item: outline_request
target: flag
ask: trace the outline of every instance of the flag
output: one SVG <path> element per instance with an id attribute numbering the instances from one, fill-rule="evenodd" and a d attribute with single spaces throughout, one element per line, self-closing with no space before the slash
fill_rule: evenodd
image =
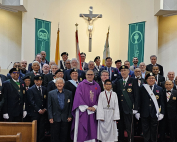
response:
<path id="1" fill-rule="evenodd" d="M 60 68 L 60 59 L 59 46 L 59 32 L 60 32 L 58 27 L 57 36 L 56 47 L 55 58 L 55 62 Z"/>
<path id="2" fill-rule="evenodd" d="M 78 42 L 78 30 L 76 25 L 76 32 L 75 32 L 75 36 L 76 36 L 76 57 L 78 61 L 79 62 L 78 69 L 82 70 L 82 65 L 81 65 L 81 55 L 80 55 L 79 42 Z M 77 24 L 76 24 L 77 25 Z"/>
<path id="3" fill-rule="evenodd" d="M 102 66 L 106 66 L 105 63 L 106 58 L 109 57 L 110 57 L 109 44 L 109 28 L 108 31 L 105 44 L 103 54 Z"/>

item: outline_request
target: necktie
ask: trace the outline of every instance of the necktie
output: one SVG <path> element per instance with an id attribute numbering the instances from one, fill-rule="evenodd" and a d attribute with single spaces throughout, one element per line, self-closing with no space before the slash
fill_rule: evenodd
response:
<path id="1" fill-rule="evenodd" d="M 98 68 L 99 70 L 99 65 Z"/>
<path id="2" fill-rule="evenodd" d="M 167 93 L 170 92 L 171 94 L 171 91 L 166 91 Z"/>
<path id="3" fill-rule="evenodd" d="M 126 81 L 123 81 L 123 85 L 125 86 L 126 85 Z"/>
<path id="4" fill-rule="evenodd" d="M 39 90 L 42 97 L 41 87 L 39 87 Z"/>
<path id="5" fill-rule="evenodd" d="M 152 91 L 152 87 L 154 86 L 150 86 L 150 87 Z"/>
<path id="6" fill-rule="evenodd" d="M 109 76 L 110 81 L 111 79 L 110 68 L 108 68 Z"/>
<path id="7" fill-rule="evenodd" d="M 19 87 L 20 83 L 20 82 L 16 82 L 16 83 Z"/>

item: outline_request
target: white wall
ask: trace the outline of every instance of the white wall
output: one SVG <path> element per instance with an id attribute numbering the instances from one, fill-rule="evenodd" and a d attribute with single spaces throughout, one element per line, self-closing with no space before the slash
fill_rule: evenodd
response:
<path id="1" fill-rule="evenodd" d="M 159 37 L 158 42 L 159 40 L 158 49 L 159 59 L 159 63 L 163 65 L 165 73 L 164 75 L 166 76 L 168 71 L 175 71 L 177 76 L 177 42 L 177 16 L 164 17 L 160 16 L 162 17 L 159 17 Z"/>
<path id="2" fill-rule="evenodd" d="M 0 9 L 0 47 L 1 51 L 0 54 L 0 65 L 2 70 L 5 69 L 7 69 L 7 67 L 11 61 L 15 62 L 16 61 L 20 61 L 21 59 L 21 42 L 22 24 L 22 16 L 21 12 L 15 13 L 3 10 Z M 12 66 L 12 63 L 11 65 L 9 68 L 13 67 Z"/>
<path id="3" fill-rule="evenodd" d="M 146 21 L 145 26 L 145 37 L 144 56 L 144 62 L 147 64 L 151 63 L 150 62 L 149 56 L 154 54 L 157 55 L 158 51 L 158 18 L 154 16 L 154 1 L 152 0 L 132 0 L 134 1 L 126 0 L 121 0 L 120 7 L 120 47 L 119 58 L 123 60 L 124 61 L 128 59 L 128 40 L 129 24 L 139 22 Z"/>

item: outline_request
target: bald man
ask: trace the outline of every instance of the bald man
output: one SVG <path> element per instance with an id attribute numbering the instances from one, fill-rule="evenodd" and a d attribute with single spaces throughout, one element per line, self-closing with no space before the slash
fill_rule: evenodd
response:
<path id="1" fill-rule="evenodd" d="M 173 89 L 177 90 L 176 89 L 175 78 L 175 72 L 173 71 L 169 71 L 167 75 L 168 79 L 172 81 L 174 85 Z M 161 84 L 161 86 L 164 90 L 165 88 L 165 82 L 164 80 Z"/>
<path id="2" fill-rule="evenodd" d="M 145 78 L 144 80 L 141 76 L 141 69 L 139 68 L 137 68 L 134 70 L 135 78 L 137 78 L 139 87 L 143 84 L 145 83 Z"/>
<path id="3" fill-rule="evenodd" d="M 21 63 L 21 68 L 20 72 L 23 76 L 24 78 L 25 74 L 29 73 L 28 69 L 27 71 L 26 69 L 27 65 L 27 61 L 26 60 L 22 60 Z"/>
<path id="4" fill-rule="evenodd" d="M 49 61 L 47 61 L 46 56 L 46 52 L 45 51 L 41 51 L 41 53 L 40 53 L 42 57 L 42 62 L 41 60 L 42 64 L 49 64 Z"/>

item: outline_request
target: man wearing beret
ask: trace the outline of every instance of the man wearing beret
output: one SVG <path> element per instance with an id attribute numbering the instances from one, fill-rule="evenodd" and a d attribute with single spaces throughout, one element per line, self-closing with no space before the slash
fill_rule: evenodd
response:
<path id="1" fill-rule="evenodd" d="M 144 142 L 155 142 L 157 141 L 158 127 L 158 121 L 162 120 L 164 116 L 165 108 L 164 99 L 163 95 L 162 88 L 155 84 L 155 76 L 152 74 L 154 73 L 150 73 L 146 75 L 145 79 L 147 83 L 148 84 L 143 84 L 140 88 L 140 98 L 139 113 L 135 114 L 135 117 L 139 120 L 140 116 L 141 118 L 142 128 L 144 140 Z"/>
<path id="2" fill-rule="evenodd" d="M 25 84 L 19 81 L 19 69 L 17 68 L 13 68 L 9 71 L 9 75 L 10 74 L 12 79 L 10 79 L 4 82 L 2 86 L 2 93 L 4 97 L 3 115 L 3 118 L 8 120 L 10 122 L 22 122 L 22 118 L 26 116 L 26 113 L 24 109 L 25 95 Z"/>
<path id="3" fill-rule="evenodd" d="M 95 64 L 95 68 L 99 73 L 99 71 L 102 66 L 100 64 L 100 56 L 96 56 L 98 57 L 95 57 L 94 61 L 96 65 Z"/>
<path id="4" fill-rule="evenodd" d="M 56 87 L 55 83 L 57 78 L 63 78 L 64 76 L 63 70 L 64 71 L 63 69 L 58 69 L 55 73 L 55 75 L 54 80 L 50 81 L 48 84 L 47 88 L 47 92 L 49 92 L 55 89 L 56 89 Z"/>
<path id="5" fill-rule="evenodd" d="M 86 57 L 86 54 L 82 52 L 83 53 L 80 53 L 81 58 L 81 62 L 82 68 L 83 71 L 88 70 L 88 65 L 85 61 Z"/>
<path id="6" fill-rule="evenodd" d="M 128 140 L 132 142 L 134 141 L 134 129 L 133 114 L 135 114 L 138 112 L 139 104 L 139 91 L 137 79 L 129 77 L 129 68 L 126 66 L 124 65 L 120 67 L 120 70 L 122 78 L 117 83 L 117 93 L 119 100 L 120 118 L 118 125 L 119 133 L 119 142 L 124 142 L 124 129 L 125 127 L 128 134 Z"/>
<path id="7" fill-rule="evenodd" d="M 28 89 L 27 94 L 27 98 L 31 107 L 30 108 L 29 112 L 31 116 L 31 121 L 36 120 L 37 120 L 37 142 L 44 142 L 45 134 L 45 121 L 47 118 L 47 112 L 46 114 L 47 108 L 47 90 L 46 88 L 42 86 L 42 82 L 43 78 L 41 75 L 37 75 L 35 76 L 34 77 L 34 85 Z"/>
<path id="8" fill-rule="evenodd" d="M 66 70 L 66 65 L 65 64 L 67 63 L 65 63 L 68 58 L 68 53 L 66 52 L 64 52 L 60 55 L 62 56 L 62 60 L 60 60 L 60 67 L 59 68 L 64 70 L 65 68 Z"/>

